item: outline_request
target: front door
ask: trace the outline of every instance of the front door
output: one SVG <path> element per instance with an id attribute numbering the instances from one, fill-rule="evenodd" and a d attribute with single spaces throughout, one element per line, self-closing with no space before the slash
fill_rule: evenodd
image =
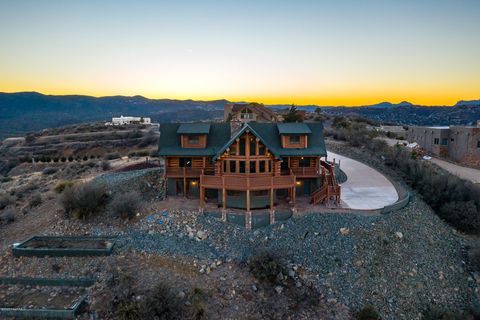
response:
<path id="1" fill-rule="evenodd" d="M 179 195 L 183 195 L 183 181 L 179 180 L 177 180 L 176 183 L 176 194 Z"/>
<path id="2" fill-rule="evenodd" d="M 311 185 L 310 181 L 304 181 L 303 186 L 304 186 L 303 190 L 304 188 L 304 195 L 306 196 L 310 195 L 311 191 Z"/>

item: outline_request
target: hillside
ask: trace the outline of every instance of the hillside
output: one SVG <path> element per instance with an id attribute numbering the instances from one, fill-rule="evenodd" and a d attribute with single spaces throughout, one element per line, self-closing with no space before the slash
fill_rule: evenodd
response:
<path id="1" fill-rule="evenodd" d="M 20 92 L 18 93 L 0 93 L 0 140 L 8 137 L 25 135 L 26 133 L 73 124 L 100 121 L 108 121 L 114 116 L 126 115 L 151 117 L 153 122 L 198 121 L 203 120 L 222 119 L 224 106 L 229 100 L 200 101 L 190 100 L 150 99 L 140 96 L 121 96 L 97 97 L 77 95 L 66 95 L 62 96 L 46 95 L 35 92 Z M 395 104 L 388 102 L 383 102 L 372 105 L 354 107 L 334 106 L 320 106 L 325 114 L 330 115 L 357 115 L 384 123 L 395 123 L 405 125 L 431 125 L 468 124 L 480 119 L 480 99 L 470 101 L 459 101 L 455 106 L 419 106 L 405 101 Z M 304 105 L 297 108 L 313 113 L 319 106 L 313 105 Z M 289 105 L 267 105 L 275 110 L 288 108 Z"/>
<path id="2" fill-rule="evenodd" d="M 76 95 L 57 96 L 40 94 L 35 92 L 22 92 L 18 93 L 0 93 L 0 139 L 12 136 L 17 136 L 47 128 L 57 127 L 71 124 L 98 121 L 109 121 L 113 116 L 126 115 L 151 117 L 153 122 L 188 121 L 210 119 L 223 116 L 223 107 L 227 100 L 205 101 L 158 99 L 148 99 L 141 96 L 125 97 L 127 96 L 96 97 Z"/>

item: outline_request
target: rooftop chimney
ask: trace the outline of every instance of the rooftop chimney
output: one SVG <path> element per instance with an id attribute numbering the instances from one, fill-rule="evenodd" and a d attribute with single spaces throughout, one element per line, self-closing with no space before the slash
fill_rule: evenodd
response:
<path id="1" fill-rule="evenodd" d="M 241 130 L 243 123 L 239 121 L 233 120 L 230 123 L 231 133 L 231 137 L 232 137 L 238 132 Z"/>

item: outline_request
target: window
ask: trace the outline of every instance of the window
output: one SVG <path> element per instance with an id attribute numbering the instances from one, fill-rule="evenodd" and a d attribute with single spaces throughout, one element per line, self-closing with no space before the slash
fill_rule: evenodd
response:
<path id="1" fill-rule="evenodd" d="M 265 162 L 266 161 L 259 161 L 259 172 L 261 173 L 265 173 L 265 167 L 266 169 Z"/>
<path id="2" fill-rule="evenodd" d="M 268 162 L 268 172 L 271 172 L 272 170 L 272 162 L 270 159 Z"/>
<path id="3" fill-rule="evenodd" d="M 251 137 L 250 144 L 250 155 L 256 155 L 256 140 L 252 138 Z"/>
<path id="4" fill-rule="evenodd" d="M 236 150 L 237 152 L 236 145 L 237 144 L 232 144 L 229 148 L 229 155 L 236 155 Z"/>
<path id="5" fill-rule="evenodd" d="M 266 149 L 264 145 L 260 144 L 259 145 L 259 155 L 265 155 Z"/>
<path id="6" fill-rule="evenodd" d="M 199 136 L 195 135 L 190 135 L 192 136 L 188 136 L 188 144 L 199 144 Z"/>
<path id="7" fill-rule="evenodd" d="M 245 155 L 245 147 L 246 143 L 245 139 L 240 139 L 239 142 L 239 155 Z"/>
<path id="8" fill-rule="evenodd" d="M 190 158 L 180 158 L 180 167 L 191 167 L 192 165 L 192 159 Z"/>
<path id="9" fill-rule="evenodd" d="M 246 166 L 245 161 L 239 161 L 239 172 L 241 173 L 245 173 L 246 171 Z"/>
<path id="10" fill-rule="evenodd" d="M 310 158 L 306 158 L 302 157 L 301 158 L 299 161 L 299 167 L 309 167 L 310 165 Z"/>
<path id="11" fill-rule="evenodd" d="M 293 135 L 289 137 L 290 144 L 300 144 L 300 136 L 296 135 Z"/>
<path id="12" fill-rule="evenodd" d="M 224 173 L 227 172 L 227 162 L 225 159 L 223 162 L 223 171 Z"/>
<path id="13" fill-rule="evenodd" d="M 250 161 L 250 171 L 248 172 L 252 173 L 256 173 L 256 161 Z"/>
<path id="14" fill-rule="evenodd" d="M 444 138 L 442 138 L 441 143 L 441 145 L 445 145 L 444 146 L 448 144 L 448 139 Z"/>
<path id="15" fill-rule="evenodd" d="M 236 161 L 229 161 L 229 170 L 230 168 L 229 172 L 232 173 L 236 173 Z"/>
<path id="16" fill-rule="evenodd" d="M 437 145 L 439 144 L 439 138 L 434 138 L 434 144 Z"/>
<path id="17" fill-rule="evenodd" d="M 477 148 L 480 148 L 480 140 L 478 141 L 477 142 Z"/>
<path id="18" fill-rule="evenodd" d="M 454 142 L 454 138 L 451 138 L 450 141 L 453 142 Z"/>

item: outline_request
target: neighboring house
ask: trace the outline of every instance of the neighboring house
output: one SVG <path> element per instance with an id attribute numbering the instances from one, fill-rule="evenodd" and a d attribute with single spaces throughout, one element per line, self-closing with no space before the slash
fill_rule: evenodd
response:
<path id="1" fill-rule="evenodd" d="M 151 118 L 143 117 L 142 117 L 123 116 L 123 115 L 120 117 L 113 117 L 112 120 L 111 125 L 118 125 L 137 124 L 151 124 Z"/>
<path id="2" fill-rule="evenodd" d="M 333 198 L 338 205 L 340 198 L 340 188 L 335 179 L 334 166 L 321 159 L 327 155 L 323 136 L 323 123 L 218 123 L 160 124 L 159 155 L 165 158 L 165 172 L 169 195 L 184 195 L 190 197 L 199 197 L 200 208 L 204 207 L 206 199 L 217 204 L 224 209 L 232 207 L 246 210 L 247 214 L 253 209 L 268 208 L 272 209 L 278 203 L 295 205 L 296 197 L 306 197 L 313 204 L 322 203 Z"/>
<path id="3" fill-rule="evenodd" d="M 256 122 L 278 122 L 278 116 L 271 110 L 266 107 L 262 104 L 256 103 L 229 103 L 224 106 L 224 121 Z"/>
<path id="4" fill-rule="evenodd" d="M 432 127 L 415 127 L 413 126 L 408 128 L 407 139 L 410 142 L 416 142 L 425 150 L 437 156 L 450 159 L 459 163 L 471 166 L 480 167 L 480 121 L 477 121 L 477 126 L 454 126 Z"/>

